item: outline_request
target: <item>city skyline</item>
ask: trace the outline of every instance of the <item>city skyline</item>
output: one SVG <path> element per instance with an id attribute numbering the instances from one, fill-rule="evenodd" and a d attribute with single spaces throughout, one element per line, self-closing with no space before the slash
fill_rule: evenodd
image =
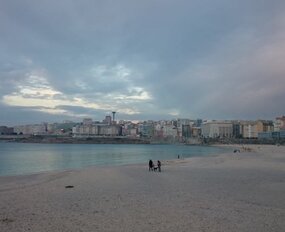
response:
<path id="1" fill-rule="evenodd" d="M 246 122 L 251 123 L 249 122 L 266 121 L 275 122 L 275 123 L 279 120 L 284 120 L 285 116 L 283 115 L 277 116 L 272 119 L 270 119 L 258 118 L 249 120 L 245 119 L 225 119 L 195 118 L 179 117 L 175 118 L 167 119 L 164 118 L 155 120 L 153 119 L 138 120 L 118 119 L 113 120 L 111 114 L 107 114 L 104 118 L 96 119 L 95 119 L 91 117 L 85 118 L 81 118 L 77 120 L 73 121 L 74 120 L 67 120 L 65 119 L 61 121 L 37 121 L 29 123 L 24 124 L 26 123 L 13 124 L 9 125 L 10 124 L 1 124 L 0 126 L 9 127 L 17 126 L 36 125 L 42 125 L 47 124 L 45 125 L 58 124 L 83 124 L 87 121 L 90 121 L 92 125 L 93 124 L 111 124 L 115 123 L 116 125 L 128 123 L 136 124 L 151 123 L 156 123 L 165 122 L 169 123 L 181 121 L 187 121 L 195 124 L 196 122 L 200 121 L 200 123 L 217 122 L 217 123 L 222 122 L 232 122 L 230 123 L 239 122 Z M 107 118 L 109 117 L 110 119 Z"/>
<path id="2" fill-rule="evenodd" d="M 24 125 L 20 125 L 12 127 L 0 126 L 0 134 L 3 139 L 24 139 L 31 138 L 30 142 L 36 139 L 49 139 L 50 142 L 54 141 L 55 136 L 59 136 L 58 142 L 67 142 L 76 141 L 76 138 L 83 139 L 97 138 L 102 139 L 106 138 L 135 139 L 136 141 L 140 138 L 146 139 L 147 137 L 149 141 L 158 142 L 167 142 L 171 143 L 176 142 L 200 144 L 204 142 L 203 138 L 226 139 L 267 139 L 276 140 L 285 138 L 285 116 L 278 117 L 273 121 L 263 120 L 247 121 L 241 120 L 237 121 L 225 120 L 221 121 L 217 120 L 206 120 L 198 119 L 196 120 L 184 119 L 152 121 L 136 122 L 124 121 L 116 122 L 111 116 L 107 116 L 101 121 L 94 121 L 90 118 L 86 118 L 81 122 L 47 123 Z"/>
<path id="3" fill-rule="evenodd" d="M 228 1 L 224 0 L 184 1 L 137 1 L 121 0 L 116 2 L 83 0 L 79 2 L 64 1 L 11 1 L 5 0 L 0 2 L 1 29 L 0 46 L 0 125 L 11 125 L 68 120 L 77 121 L 87 117 L 100 120 L 113 111 L 117 111 L 118 119 L 127 120 L 152 120 L 180 118 L 242 119 L 246 120 L 265 119 L 273 119 L 284 114 L 285 104 L 285 67 L 282 63 L 285 59 L 285 2 L 280 0 L 268 1 Z"/>

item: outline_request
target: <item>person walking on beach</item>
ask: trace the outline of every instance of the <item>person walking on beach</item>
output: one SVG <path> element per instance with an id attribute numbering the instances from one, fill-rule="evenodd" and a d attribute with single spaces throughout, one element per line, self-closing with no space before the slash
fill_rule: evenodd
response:
<path id="1" fill-rule="evenodd" d="M 161 163 L 158 159 L 157 163 L 158 171 L 161 172 Z"/>
<path id="2" fill-rule="evenodd" d="M 149 171 L 153 171 L 153 169 L 154 165 L 152 160 L 150 158 L 149 163 Z"/>

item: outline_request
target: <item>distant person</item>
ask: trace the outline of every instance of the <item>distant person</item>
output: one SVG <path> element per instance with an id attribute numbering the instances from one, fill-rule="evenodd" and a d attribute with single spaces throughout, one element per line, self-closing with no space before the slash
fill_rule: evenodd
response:
<path id="1" fill-rule="evenodd" d="M 153 169 L 154 165 L 152 160 L 150 158 L 149 163 L 149 171 L 153 171 Z"/>
<path id="2" fill-rule="evenodd" d="M 161 172 L 161 163 L 158 159 L 157 163 L 158 171 Z"/>
<path id="3" fill-rule="evenodd" d="M 180 159 L 180 155 L 179 154 L 177 158 Z"/>

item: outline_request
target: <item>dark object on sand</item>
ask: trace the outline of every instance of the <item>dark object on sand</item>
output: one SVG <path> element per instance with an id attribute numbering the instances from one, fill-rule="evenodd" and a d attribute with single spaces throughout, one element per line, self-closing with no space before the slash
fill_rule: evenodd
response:
<path id="1" fill-rule="evenodd" d="M 154 165 L 152 160 L 149 160 L 149 171 L 154 171 Z"/>
<path id="2" fill-rule="evenodd" d="M 158 159 L 157 163 L 157 167 L 159 172 L 161 172 L 161 163 Z"/>
<path id="3" fill-rule="evenodd" d="M 6 224 L 13 222 L 14 222 L 14 220 L 9 218 L 4 218 L 0 220 L 0 222 L 4 223 L 8 223 Z"/>
<path id="4" fill-rule="evenodd" d="M 238 149 L 236 149 L 235 148 L 234 153 L 238 153 L 236 152 L 240 153 L 240 150 Z"/>
<path id="5" fill-rule="evenodd" d="M 64 187 L 66 188 L 73 188 L 75 187 L 71 185 L 67 185 L 67 186 Z"/>

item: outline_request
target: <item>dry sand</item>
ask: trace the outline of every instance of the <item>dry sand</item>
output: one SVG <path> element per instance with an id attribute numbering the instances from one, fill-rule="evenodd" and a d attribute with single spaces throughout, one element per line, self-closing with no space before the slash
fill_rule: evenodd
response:
<path id="1" fill-rule="evenodd" d="M 285 232 L 285 146 L 249 146 L 253 150 L 239 153 L 232 153 L 203 158 L 194 158 L 172 161 L 163 161 L 161 173 L 149 172 L 146 165 L 132 165 L 116 167 L 94 167 L 78 171 L 70 171 L 11 177 L 0 177 L 0 231 L 34 231 L 38 232 L 45 231 L 156 231 L 210 231 L 217 232 L 228 231 L 268 232 L 272 231 Z M 75 188 L 64 188 L 70 184 Z"/>

